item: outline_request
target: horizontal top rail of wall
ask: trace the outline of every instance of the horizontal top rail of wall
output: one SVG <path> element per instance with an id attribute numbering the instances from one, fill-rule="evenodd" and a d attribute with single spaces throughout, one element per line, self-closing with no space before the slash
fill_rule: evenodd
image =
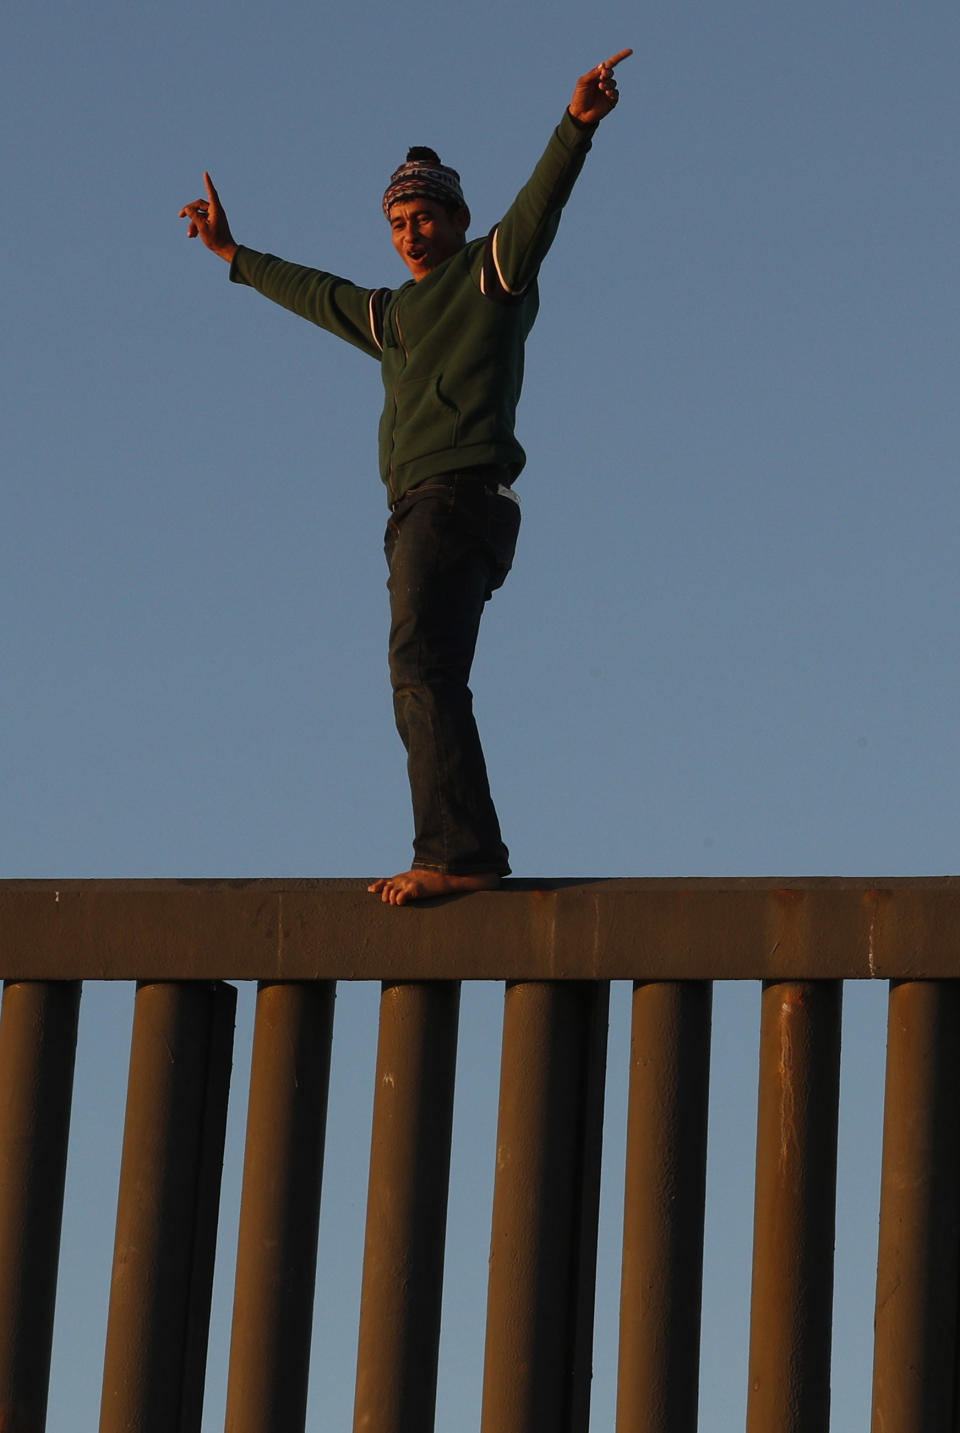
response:
<path id="1" fill-rule="evenodd" d="M 7 979 L 423 980 L 428 979 L 769 979 L 948 978 L 960 975 L 960 876 L 880 879 L 839 878 L 581 879 L 511 880 L 499 891 L 444 898 L 397 910 L 368 895 L 364 879 L 151 880 L 0 880 L 0 976 Z"/>

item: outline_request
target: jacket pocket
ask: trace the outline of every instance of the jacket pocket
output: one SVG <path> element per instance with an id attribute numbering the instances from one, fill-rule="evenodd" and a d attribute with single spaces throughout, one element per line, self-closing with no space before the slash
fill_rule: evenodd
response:
<path id="1" fill-rule="evenodd" d="M 412 379 L 399 383 L 396 393 L 396 446 L 401 462 L 411 458 L 456 447 L 460 417 L 460 410 L 441 390 L 442 375 L 436 375 L 426 379 Z"/>

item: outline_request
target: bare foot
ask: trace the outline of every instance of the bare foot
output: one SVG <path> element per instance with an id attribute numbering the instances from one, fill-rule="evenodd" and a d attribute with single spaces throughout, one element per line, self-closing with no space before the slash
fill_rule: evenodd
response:
<path id="1" fill-rule="evenodd" d="M 496 889 L 500 884 L 500 876 L 495 873 L 481 873 L 469 875 L 453 875 L 426 869 L 415 868 L 388 878 L 382 878 L 375 881 L 367 888 L 369 892 L 381 895 L 381 901 L 399 906 L 413 901 L 451 893 Z"/>

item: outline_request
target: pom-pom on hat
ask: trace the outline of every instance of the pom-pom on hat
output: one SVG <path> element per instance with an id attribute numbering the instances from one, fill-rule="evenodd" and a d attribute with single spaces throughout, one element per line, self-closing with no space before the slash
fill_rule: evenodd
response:
<path id="1" fill-rule="evenodd" d="M 465 205 L 458 172 L 442 164 L 435 151 L 427 147 L 418 146 L 409 148 L 405 162 L 394 171 L 383 197 L 383 213 L 388 216 L 391 206 L 403 200 L 414 197 L 425 197 L 454 208 Z"/>

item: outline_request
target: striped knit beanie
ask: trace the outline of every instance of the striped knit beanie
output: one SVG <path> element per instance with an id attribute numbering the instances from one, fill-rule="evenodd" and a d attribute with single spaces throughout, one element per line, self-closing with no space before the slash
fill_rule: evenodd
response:
<path id="1" fill-rule="evenodd" d="M 433 149 L 418 146 L 408 150 L 406 161 L 394 171 L 383 197 L 383 211 L 388 217 L 391 205 L 413 197 L 425 197 L 436 201 L 448 207 L 466 207 L 458 172 L 442 164 Z"/>

